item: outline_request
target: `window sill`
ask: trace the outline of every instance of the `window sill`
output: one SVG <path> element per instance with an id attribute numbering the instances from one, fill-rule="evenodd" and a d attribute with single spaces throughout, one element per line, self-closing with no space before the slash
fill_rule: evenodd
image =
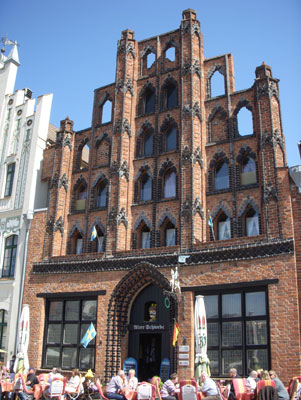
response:
<path id="1" fill-rule="evenodd" d="M 10 276 L 6 277 L 2 277 L 0 278 L 0 282 L 9 281 L 13 281 L 14 280 L 14 276 Z"/>
<path id="2" fill-rule="evenodd" d="M 92 207 L 90 208 L 90 212 L 96 211 L 100 211 L 107 210 L 107 204 L 106 206 Z"/>
<path id="3" fill-rule="evenodd" d="M 87 211 L 85 209 L 83 210 L 72 210 L 70 213 L 70 215 L 79 214 L 83 214 Z"/>
<path id="4" fill-rule="evenodd" d="M 228 189 L 223 189 L 208 191 L 206 194 L 207 196 L 219 194 L 230 192 L 232 192 L 232 189 L 230 188 L 226 188 Z"/>

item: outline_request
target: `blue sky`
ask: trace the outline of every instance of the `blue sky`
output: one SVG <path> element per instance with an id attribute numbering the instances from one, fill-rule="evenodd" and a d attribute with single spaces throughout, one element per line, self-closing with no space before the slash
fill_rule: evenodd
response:
<path id="1" fill-rule="evenodd" d="M 283 127 L 286 139 L 288 166 L 301 164 L 297 143 L 301 138 L 300 118 L 301 108 L 301 0 L 216 0 L 212 1 L 153 0 L 149 2 L 133 0 L 115 0 L 111 1 L 93 0 L 0 0 L 0 13 L 1 17 L 0 38 L 5 36 L 20 43 L 19 51 L 20 65 L 15 90 L 27 87 L 33 91 L 35 97 L 48 93 L 54 93 L 51 121 L 56 126 L 68 115 L 74 122 L 74 130 L 80 130 L 91 126 L 93 94 L 94 89 L 113 82 L 115 78 L 117 40 L 121 38 L 121 31 L 127 28 L 134 30 L 136 40 L 140 40 L 176 29 L 180 26 L 183 9 L 195 8 L 204 38 L 204 53 L 207 58 L 231 52 L 234 58 L 236 90 L 241 90 L 252 86 L 255 76 L 255 68 L 264 61 L 272 67 L 274 77 L 280 79 L 280 92 Z"/>

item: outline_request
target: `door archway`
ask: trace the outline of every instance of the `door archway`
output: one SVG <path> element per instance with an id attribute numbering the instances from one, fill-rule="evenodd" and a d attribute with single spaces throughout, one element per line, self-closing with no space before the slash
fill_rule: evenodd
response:
<path id="1" fill-rule="evenodd" d="M 166 297 L 170 292 L 170 284 L 166 277 L 155 267 L 149 263 L 141 263 L 133 268 L 118 284 L 113 291 L 110 299 L 108 308 L 107 325 L 106 357 L 105 370 L 105 382 L 109 381 L 113 375 L 116 375 L 121 365 L 121 347 L 122 339 L 128 331 L 129 318 L 131 305 L 139 292 L 144 288 L 150 285 L 153 285 L 163 292 Z M 169 306 L 168 329 L 172 336 L 174 320 L 177 316 L 177 311 L 178 307 L 176 297 L 174 296 L 169 296 L 168 301 Z M 176 371 L 176 354 L 174 346 L 170 350 L 171 372 Z"/>

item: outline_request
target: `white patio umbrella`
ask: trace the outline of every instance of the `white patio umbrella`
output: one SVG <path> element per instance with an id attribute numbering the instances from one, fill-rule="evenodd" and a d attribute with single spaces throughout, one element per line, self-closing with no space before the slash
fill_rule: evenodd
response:
<path id="1" fill-rule="evenodd" d="M 24 303 L 23 307 L 20 320 L 19 333 L 18 354 L 17 352 L 14 368 L 15 373 L 24 373 L 24 371 L 29 369 L 29 363 L 27 351 L 28 351 L 29 339 L 29 305 L 25 304 Z"/>
<path id="2" fill-rule="evenodd" d="M 195 368 L 196 366 L 195 372 L 195 376 L 197 381 L 201 375 L 203 371 L 207 372 L 210 377 L 210 371 L 209 364 L 210 362 L 207 355 L 207 327 L 206 314 L 204 300 L 204 296 L 196 296 L 195 307 Z"/>

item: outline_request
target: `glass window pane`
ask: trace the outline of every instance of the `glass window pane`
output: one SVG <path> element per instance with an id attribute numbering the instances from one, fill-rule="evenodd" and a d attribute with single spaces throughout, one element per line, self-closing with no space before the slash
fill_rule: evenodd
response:
<path id="1" fill-rule="evenodd" d="M 242 315 L 241 310 L 241 295 L 242 294 L 239 293 L 235 294 L 230 294 L 222 295 L 222 314 L 223 318 L 226 318 L 239 317 Z"/>
<path id="2" fill-rule="evenodd" d="M 46 358 L 45 363 L 46 361 L 46 367 L 50 368 L 59 366 L 60 348 L 58 347 L 48 347 L 46 350 Z"/>
<path id="3" fill-rule="evenodd" d="M 49 321 L 58 321 L 62 320 L 62 314 L 63 306 L 63 302 L 60 302 L 54 301 L 50 303 L 49 312 Z"/>
<path id="4" fill-rule="evenodd" d="M 247 364 L 248 370 L 257 370 L 259 369 L 268 370 L 268 353 L 266 349 L 255 349 L 253 350 L 247 350 Z"/>
<path id="5" fill-rule="evenodd" d="M 104 236 L 97 236 L 97 251 L 99 252 L 103 252 L 104 250 Z"/>
<path id="6" fill-rule="evenodd" d="M 96 310 L 97 304 L 96 300 L 87 300 L 82 302 L 82 320 L 96 320 Z"/>
<path id="7" fill-rule="evenodd" d="M 259 235 L 259 221 L 258 216 L 256 213 L 254 216 L 246 218 L 246 234 L 249 238 L 251 236 L 255 236 Z"/>
<path id="8" fill-rule="evenodd" d="M 76 241 L 76 254 L 82 254 L 83 248 L 83 239 L 81 238 L 77 238 Z"/>
<path id="9" fill-rule="evenodd" d="M 76 367 L 77 348 L 65 348 L 63 349 L 62 358 L 62 367 L 65 368 L 72 369 Z"/>
<path id="10" fill-rule="evenodd" d="M 95 349 L 93 348 L 80 348 L 79 365 L 79 369 L 82 370 L 87 370 L 90 368 L 94 369 L 94 359 Z"/>
<path id="11" fill-rule="evenodd" d="M 144 232 L 142 232 L 141 245 L 142 248 L 150 248 L 150 232 L 148 231 Z"/>
<path id="12" fill-rule="evenodd" d="M 225 163 L 218 165 L 215 171 L 215 181 L 214 179 L 215 185 L 215 190 L 217 190 L 229 188 L 229 180 L 228 165 Z"/>
<path id="13" fill-rule="evenodd" d="M 224 221 L 219 221 L 218 224 L 218 240 L 226 240 L 231 239 L 231 231 L 230 218 L 228 218 Z"/>
<path id="14" fill-rule="evenodd" d="M 101 186 L 98 191 L 97 198 L 97 207 L 105 207 L 106 205 L 107 187 L 108 186 Z"/>
<path id="15" fill-rule="evenodd" d="M 78 325 L 76 324 L 65 324 L 64 329 L 64 334 L 63 343 L 66 344 L 77 344 L 78 338 Z"/>
<path id="16" fill-rule="evenodd" d="M 207 354 L 210 361 L 210 370 L 211 374 L 218 375 L 219 373 L 219 352 L 216 350 L 208 350 Z"/>
<path id="17" fill-rule="evenodd" d="M 164 188 L 164 198 L 176 197 L 176 173 L 174 172 L 167 172 L 165 177 Z"/>
<path id="18" fill-rule="evenodd" d="M 166 229 L 166 246 L 174 246 L 176 242 L 175 241 L 175 229 Z"/>
<path id="19" fill-rule="evenodd" d="M 204 296 L 204 298 L 206 314 L 207 319 L 212 318 L 218 318 L 218 296 L 216 295 L 212 295 L 214 296 Z"/>
<path id="20" fill-rule="evenodd" d="M 207 323 L 207 345 L 210 346 L 218 346 L 219 342 L 218 338 L 219 324 L 217 323 Z"/>
<path id="21" fill-rule="evenodd" d="M 47 339 L 47 343 L 53 343 L 51 344 L 60 343 L 61 337 L 61 324 L 49 324 L 48 326 Z"/>
<path id="22" fill-rule="evenodd" d="M 236 368 L 240 376 L 242 373 L 242 351 L 240 350 L 224 350 L 222 353 L 222 374 L 224 375 L 228 375 L 230 367 L 231 368 Z"/>
<path id="23" fill-rule="evenodd" d="M 90 323 L 88 324 L 81 324 L 81 328 L 80 341 L 83 338 L 87 331 L 90 325 Z M 90 346 L 91 344 L 95 344 L 96 339 L 94 337 L 89 343 Z M 96 330 L 96 327 L 95 328 Z"/>
<path id="24" fill-rule="evenodd" d="M 225 346 L 238 346 L 242 344 L 242 322 L 238 321 L 236 322 L 224 322 L 222 325 L 222 345 Z"/>
<path id="25" fill-rule="evenodd" d="M 73 320 L 71 321 L 79 320 L 79 301 L 66 301 L 65 310 L 65 320 L 69 321 Z"/>
<path id="26" fill-rule="evenodd" d="M 169 129 L 166 134 L 166 151 L 176 150 L 177 138 L 177 131 L 175 127 Z"/>
<path id="27" fill-rule="evenodd" d="M 145 96 L 145 113 L 150 113 L 154 112 L 155 106 L 155 93 L 150 91 L 148 91 Z"/>
<path id="28" fill-rule="evenodd" d="M 177 89 L 175 86 L 171 86 L 167 89 L 166 93 L 167 97 L 167 104 L 166 104 L 168 109 L 172 108 L 177 106 Z"/>
<path id="29" fill-rule="evenodd" d="M 150 134 L 145 136 L 144 145 L 144 156 L 152 155 L 153 151 L 153 136 Z"/>
<path id="30" fill-rule="evenodd" d="M 267 336 L 266 321 L 247 321 L 246 326 L 246 339 L 247 345 L 263 345 L 267 344 Z"/>
<path id="31" fill-rule="evenodd" d="M 246 293 L 245 297 L 246 303 L 246 316 L 253 316 L 266 315 L 266 305 L 265 292 L 253 292 L 251 293 Z"/>

